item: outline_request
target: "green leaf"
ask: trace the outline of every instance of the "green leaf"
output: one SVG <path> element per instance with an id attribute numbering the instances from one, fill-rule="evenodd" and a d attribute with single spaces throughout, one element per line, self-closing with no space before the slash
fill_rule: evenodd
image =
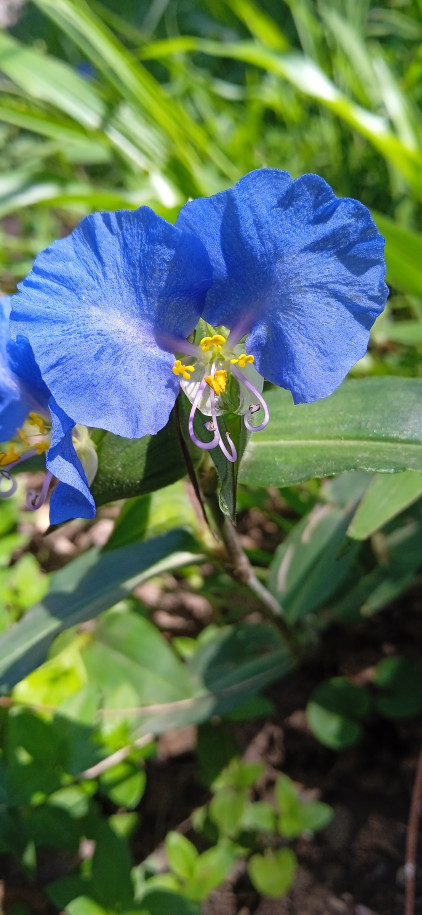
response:
<path id="1" fill-rule="evenodd" d="M 199 856 L 195 864 L 193 876 L 187 881 L 185 888 L 185 893 L 190 898 L 199 901 L 207 899 L 210 893 L 220 885 L 228 876 L 235 861 L 235 854 L 234 847 L 228 844 L 221 843 L 209 849 Z"/>
<path id="2" fill-rule="evenodd" d="M 297 860 L 293 851 L 288 848 L 283 848 L 275 852 L 268 851 L 263 855 L 256 854 L 251 857 L 248 864 L 248 873 L 251 880 L 256 889 L 265 896 L 276 898 L 283 896 L 290 888 L 294 880 L 297 868 Z"/>
<path id="3" fill-rule="evenodd" d="M 101 618 L 82 654 L 90 682 L 99 687 L 106 708 L 118 708 L 123 704 L 130 708 L 145 705 L 176 702 L 190 698 L 193 694 L 192 682 L 184 666 L 163 636 L 152 623 L 132 612 L 121 612 L 117 610 L 110 612 Z"/>
<path id="4" fill-rule="evenodd" d="M 393 472 L 411 469 L 422 471 L 422 380 L 396 377 L 384 377 L 347 381 L 328 398 L 311 404 L 293 405 L 291 395 L 283 390 L 271 390 L 266 395 L 270 413 L 270 421 L 266 429 L 252 436 L 240 469 L 240 482 L 252 485 L 286 486 L 316 477 L 323 477 L 352 470 Z"/>
<path id="5" fill-rule="evenodd" d="M 210 143 L 210 138 L 200 124 L 190 116 L 189 107 L 178 102 L 177 98 L 168 94 L 154 77 L 124 46 L 90 8 L 88 4 L 74 0 L 34 0 L 41 11 L 52 18 L 72 41 L 77 45 L 119 95 L 145 114 L 146 119 L 159 126 L 164 135 L 171 140 L 173 152 L 189 173 L 197 178 L 201 172 L 201 153 L 213 159 L 223 172 L 235 178 L 236 174 L 232 164 L 215 143 Z"/>
<path id="6" fill-rule="evenodd" d="M 422 473 L 410 470 L 393 476 L 377 475 L 370 484 L 351 522 L 347 532 L 348 536 L 358 540 L 364 540 L 422 496 Z"/>
<path id="7" fill-rule="evenodd" d="M 168 862 L 171 869 L 175 874 L 183 880 L 187 880 L 192 876 L 198 857 L 198 852 L 192 842 L 182 835 L 174 831 L 170 831 L 167 835 L 165 841 L 165 849 Z"/>
<path id="8" fill-rule="evenodd" d="M 98 830 L 95 835 L 95 848 L 92 860 L 92 880 L 95 896 L 108 909 L 124 910 L 133 903 L 134 893 L 131 874 L 132 860 L 126 840 L 116 834 L 107 822 L 101 822 Z"/>
<path id="9" fill-rule="evenodd" d="M 200 910 L 194 901 L 190 900 L 183 896 L 165 889 L 148 889 L 142 897 L 142 901 L 125 912 L 124 915 L 165 915 L 195 915 L 200 915 Z"/>
<path id="10" fill-rule="evenodd" d="M 292 839 L 309 832 L 315 832 L 324 828 L 332 820 L 333 814 L 332 808 L 323 802 L 317 801 L 302 800 L 299 796 L 298 792 L 290 778 L 284 775 L 277 780 L 275 787 L 276 800 L 281 814 L 279 822 L 279 833 L 287 839 Z"/>
<path id="11" fill-rule="evenodd" d="M 394 719 L 405 719 L 419 714 L 422 709 L 422 664 L 420 660 L 395 656 L 382 659 L 377 666 L 374 683 L 377 689 L 375 703 L 378 710 L 383 716 Z"/>
<path id="12" fill-rule="evenodd" d="M 226 788 L 218 791 L 212 799 L 209 806 L 209 816 L 217 826 L 220 833 L 224 836 L 231 836 L 236 835 L 241 821 L 243 817 L 247 803 L 247 790 L 235 790 L 231 788 Z"/>
<path id="13" fill-rule="evenodd" d="M 80 896 L 70 901 L 65 910 L 66 915 L 109 915 L 109 910 L 100 905 L 92 899 L 87 896 Z"/>
<path id="14" fill-rule="evenodd" d="M 405 228 L 379 212 L 371 213 L 380 231 L 386 239 L 385 253 L 387 266 L 387 281 L 396 288 L 408 294 L 412 294 L 422 297 L 422 273 L 421 269 L 422 257 L 422 235 Z"/>
<path id="15" fill-rule="evenodd" d="M 247 804 L 240 824 L 242 831 L 251 831 L 261 833 L 270 832 L 274 832 L 276 827 L 276 820 L 274 808 L 270 803 L 263 801 L 255 801 L 257 802 Z"/>
<path id="16" fill-rule="evenodd" d="M 129 440 L 108 432 L 103 435 L 97 447 L 99 467 L 91 489 L 97 506 L 110 501 L 149 493 L 173 483 L 186 475 L 186 467 L 176 431 L 173 412 L 167 426 L 155 435 Z M 199 460 L 200 454 L 194 454 Z"/>
<path id="17" fill-rule="evenodd" d="M 331 505 L 319 504 L 303 519 L 295 525 L 291 532 L 276 551 L 274 559 L 270 566 L 269 589 L 280 602 L 289 622 L 295 623 L 307 614 L 322 606 L 338 588 L 347 575 L 357 553 L 356 545 L 350 545 L 339 555 L 346 541 L 346 533 L 354 508 L 349 505 L 344 510 Z"/>
<path id="18" fill-rule="evenodd" d="M 165 571 L 198 561 L 201 557 L 193 552 L 196 543 L 186 532 L 176 529 L 160 537 L 150 540 L 145 544 L 128 547 L 101 555 L 98 550 L 92 550 L 51 576 L 50 591 L 43 601 L 30 609 L 25 617 L 0 637 L 0 690 L 7 691 L 30 673 L 44 661 L 52 639 L 63 630 L 91 619 L 132 592 L 138 584 Z"/>
<path id="19" fill-rule="evenodd" d="M 315 737 L 324 745 L 336 750 L 343 749 L 354 744 L 361 738 L 363 731 L 361 721 L 368 715 L 370 707 L 370 698 L 368 693 L 363 689 L 349 682 L 344 677 L 336 677 L 321 684 L 314 690 L 308 703 L 306 711 L 309 725 Z"/>
<path id="20" fill-rule="evenodd" d="M 187 667 L 194 680 L 206 685 L 207 689 L 215 696 L 213 714 L 224 714 L 271 683 L 287 675 L 296 665 L 295 660 L 282 643 L 278 634 L 272 626 L 264 624 L 260 625 L 239 624 L 219 631 L 214 637 L 201 645 L 192 657 L 188 660 Z"/>
<path id="21" fill-rule="evenodd" d="M 144 793 L 146 785 L 146 775 L 144 770 L 139 768 L 134 762 L 127 760 L 114 766 L 103 774 L 100 780 L 100 791 L 105 795 L 118 807 L 123 807 L 130 810 L 136 807 L 141 799 Z"/>

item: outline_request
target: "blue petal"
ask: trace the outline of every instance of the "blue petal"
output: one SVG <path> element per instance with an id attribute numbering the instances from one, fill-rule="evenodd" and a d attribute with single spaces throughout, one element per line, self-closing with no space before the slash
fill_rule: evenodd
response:
<path id="1" fill-rule="evenodd" d="M 102 428 L 126 437 L 137 437 L 156 432 L 166 424 L 179 387 L 179 382 L 172 372 L 174 358 L 164 347 L 162 340 L 165 336 L 186 337 L 196 326 L 211 279 L 211 270 L 206 252 L 199 240 L 167 223 L 148 208 L 138 210 L 95 214 L 84 219 L 69 237 L 55 242 L 36 258 L 32 271 L 20 286 L 20 292 L 12 301 L 12 325 L 14 332 L 28 338 L 45 382 L 62 409 L 78 423 Z"/>
<path id="2" fill-rule="evenodd" d="M 51 496 L 50 505 L 50 520 L 52 524 L 58 524 L 73 518 L 93 518 L 95 514 L 95 504 L 89 489 L 85 474 L 72 442 L 72 431 L 75 424 L 51 397 L 49 405 L 52 419 L 52 426 L 51 443 L 46 458 L 46 467 L 59 481 Z"/>
<path id="3" fill-rule="evenodd" d="M 250 333 L 246 345 L 248 352 L 254 354 L 258 371 L 272 382 L 290 390 L 296 403 L 311 401 L 327 396 L 336 388 L 351 367 L 366 351 L 371 326 L 384 307 L 388 293 L 385 283 L 384 242 L 365 207 L 351 198 L 338 199 L 325 181 L 316 175 L 306 175 L 293 181 L 287 172 L 263 169 L 248 174 L 232 189 L 212 197 L 190 202 L 180 211 L 177 226 L 195 232 L 207 248 L 216 278 L 208 294 L 203 315 L 213 326 L 223 324 L 243 334 Z"/>
<path id="4" fill-rule="evenodd" d="M 18 428 L 22 426 L 30 410 L 36 407 L 32 401 L 28 390 L 22 384 L 13 370 L 8 349 L 10 342 L 9 320 L 10 308 L 10 297 L 7 296 L 0 300 L 0 442 L 5 442 L 13 438 Z"/>

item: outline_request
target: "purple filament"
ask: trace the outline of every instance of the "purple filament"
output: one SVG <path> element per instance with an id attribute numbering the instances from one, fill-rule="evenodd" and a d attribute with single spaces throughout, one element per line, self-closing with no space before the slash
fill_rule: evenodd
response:
<path id="1" fill-rule="evenodd" d="M 0 474 L 0 498 L 7 498 L 11 496 L 16 492 L 17 486 L 17 480 L 10 475 L 7 471 L 1 469 Z M 4 479 L 11 484 L 10 488 L 6 491 L 2 491 L 1 486 Z"/>
<path id="2" fill-rule="evenodd" d="M 50 485 L 53 478 L 53 474 L 47 470 L 40 493 L 33 489 L 28 491 L 26 498 L 26 505 L 29 510 L 34 511 L 40 508 L 46 501 Z"/>
<path id="3" fill-rule="evenodd" d="M 220 433 L 218 427 L 215 409 L 215 394 L 211 389 L 211 403 L 212 421 L 215 429 L 213 439 L 207 443 L 200 441 L 195 434 L 193 424 L 195 414 L 199 406 L 200 401 L 206 385 L 205 377 L 201 382 L 191 408 L 189 416 L 189 435 L 196 446 L 204 450 L 211 450 L 218 446 L 220 439 Z"/>
<path id="4" fill-rule="evenodd" d="M 255 432 L 263 430 L 267 425 L 269 421 L 269 411 L 266 402 L 258 391 L 241 372 L 234 365 L 232 371 L 240 383 L 243 383 L 253 394 L 257 399 L 264 410 L 264 418 L 262 423 L 257 426 L 251 426 L 247 419 L 247 413 L 244 417 L 245 428 L 250 432 Z"/>

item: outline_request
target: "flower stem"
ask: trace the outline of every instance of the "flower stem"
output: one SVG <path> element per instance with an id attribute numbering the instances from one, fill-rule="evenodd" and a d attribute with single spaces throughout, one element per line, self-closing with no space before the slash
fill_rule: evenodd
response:
<path id="1" fill-rule="evenodd" d="M 206 499 L 213 519 L 225 548 L 225 567 L 234 580 L 245 585 L 253 592 L 260 602 L 262 614 L 277 627 L 282 640 L 291 653 L 298 657 L 298 650 L 291 630 L 283 616 L 283 607 L 265 586 L 259 581 L 249 560 L 244 551 L 235 528 L 221 510 L 218 502 L 218 498 L 215 492 L 207 492 Z"/>

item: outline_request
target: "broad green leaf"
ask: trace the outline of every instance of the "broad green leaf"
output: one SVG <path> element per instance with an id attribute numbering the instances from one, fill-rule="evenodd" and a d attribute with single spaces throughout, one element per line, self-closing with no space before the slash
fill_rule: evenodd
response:
<path id="1" fill-rule="evenodd" d="M 201 557 L 191 551 L 196 548 L 193 540 L 185 531 L 175 530 L 148 542 L 101 555 L 98 550 L 92 550 L 51 576 L 50 591 L 44 600 L 29 610 L 24 618 L 0 637 L 0 689 L 4 692 L 9 690 L 44 661 L 53 638 L 63 630 L 91 619 L 129 594 L 140 583 L 167 570 L 198 561 Z"/>
<path id="2" fill-rule="evenodd" d="M 313 692 L 307 706 L 306 712 L 309 725 L 315 737 L 324 745 L 336 750 L 344 749 L 356 743 L 362 737 L 363 729 L 361 721 L 368 715 L 370 706 L 370 698 L 368 693 L 363 689 L 351 683 L 342 677 L 335 677 L 328 681 L 321 683 Z"/>
<path id="3" fill-rule="evenodd" d="M 256 854 L 251 857 L 248 864 L 248 873 L 251 880 L 256 889 L 265 896 L 273 898 L 279 898 L 287 892 L 293 883 L 297 867 L 297 860 L 293 851 L 288 848 L 284 848 L 274 851 L 268 850 L 264 855 Z"/>
<path id="4" fill-rule="evenodd" d="M 124 702 L 129 708 L 144 705 L 171 703 L 191 698 L 193 694 L 193 686 L 186 669 L 164 637 L 152 623 L 132 612 L 112 611 L 100 619 L 82 654 L 88 673 L 89 681 L 99 688 L 106 708 L 117 708 Z"/>
<path id="5" fill-rule="evenodd" d="M 103 821 L 96 832 L 95 837 L 95 848 L 92 860 L 92 881 L 95 897 L 108 909 L 116 911 L 128 909 L 134 900 L 134 890 L 131 875 L 132 863 L 128 844 L 123 838 L 115 833 L 107 821 Z"/>
<path id="6" fill-rule="evenodd" d="M 216 715 L 225 714 L 275 680 L 280 679 L 293 669 L 295 662 L 281 643 L 277 632 L 269 625 L 226 627 L 204 645 L 183 665 L 152 624 L 133 614 L 136 623 L 127 622 L 127 615 L 115 611 L 103 620 L 84 653 L 84 657 L 90 681 L 99 687 L 107 707 L 104 712 L 104 721 L 111 724 L 120 718 L 130 719 L 132 735 L 159 734 L 168 729 L 201 723 Z"/>
<path id="7" fill-rule="evenodd" d="M 422 297 L 422 235 L 405 228 L 379 212 L 372 212 L 373 217 L 380 231 L 386 239 L 386 246 L 385 251 L 387 267 L 387 281 L 396 288 L 406 293 Z"/>
<path id="8" fill-rule="evenodd" d="M 352 520 L 347 532 L 349 536 L 357 540 L 363 540 L 370 536 L 381 527 L 422 496 L 422 473 L 410 470 L 393 476 L 387 475 L 376 475 L 366 492 Z"/>
<path id="9" fill-rule="evenodd" d="M 418 501 L 401 519 L 389 523 L 387 529 L 382 532 L 382 547 L 383 555 L 382 562 L 369 572 L 360 575 L 355 584 L 351 582 L 346 592 L 335 600 L 326 616 L 329 620 L 341 620 L 348 623 L 370 616 L 397 598 L 407 588 L 422 565 L 422 556 L 420 545 L 422 536 L 421 507 Z"/>
<path id="10" fill-rule="evenodd" d="M 197 530 L 198 524 L 195 509 L 184 481 L 178 482 L 149 494 L 132 499 L 126 501 L 117 520 L 112 534 L 104 549 L 108 551 L 159 535 L 176 526 L 182 527 L 189 530 L 193 533 Z"/>
<path id="11" fill-rule="evenodd" d="M 335 506 L 318 504 L 305 518 L 298 522 L 277 550 L 270 566 L 269 587 L 274 596 L 280 601 L 287 619 L 293 624 L 307 614 L 322 606 L 338 588 L 347 575 L 356 556 L 356 544 L 347 544 L 346 534 L 354 509 L 353 505 L 342 509 Z"/>
<path id="12" fill-rule="evenodd" d="M 311 404 L 293 405 L 291 395 L 282 389 L 269 391 L 266 395 L 271 419 L 266 429 L 252 436 L 240 469 L 240 482 L 252 485 L 267 485 L 286 486 L 316 477 L 322 477 L 353 470 L 392 472 L 411 469 L 422 471 L 422 380 L 396 377 L 384 377 L 345 381 L 329 398 Z"/>
<path id="13" fill-rule="evenodd" d="M 186 467 L 176 431 L 173 414 L 172 413 L 167 426 L 155 435 L 129 440 L 108 432 L 103 434 L 97 447 L 99 463 L 98 471 L 91 489 L 97 506 L 112 500 L 131 497 L 151 492 L 175 482 L 186 474 Z"/>

